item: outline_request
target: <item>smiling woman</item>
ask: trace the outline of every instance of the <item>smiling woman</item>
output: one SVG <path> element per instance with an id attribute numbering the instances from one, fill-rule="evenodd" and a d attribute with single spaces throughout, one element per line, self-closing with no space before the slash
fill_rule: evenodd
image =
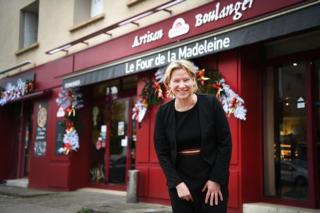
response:
<path id="1" fill-rule="evenodd" d="M 156 118 L 156 124 L 154 134 L 154 140 L 156 152 L 161 166 L 167 179 L 168 189 L 172 206 L 173 213 L 183 212 L 186 213 L 205 213 L 210 212 L 225 213 L 227 208 L 229 167 L 231 155 L 231 137 L 228 122 L 221 104 L 213 96 L 199 95 L 195 93 L 198 89 L 196 81 L 196 67 L 192 62 L 184 60 L 179 60 L 171 63 L 167 68 L 164 77 L 164 82 L 170 95 L 174 97 L 173 100 L 161 106 L 158 111 Z"/>

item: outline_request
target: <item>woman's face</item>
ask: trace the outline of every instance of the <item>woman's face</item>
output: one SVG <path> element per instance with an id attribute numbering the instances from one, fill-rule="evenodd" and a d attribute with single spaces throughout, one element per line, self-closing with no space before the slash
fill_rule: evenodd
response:
<path id="1" fill-rule="evenodd" d="M 185 99 L 191 97 L 191 96 L 194 92 L 193 91 L 193 87 L 195 83 L 195 79 L 191 77 L 188 73 L 188 72 L 183 69 L 177 69 L 173 71 L 171 77 L 169 84 L 169 86 L 176 99 Z"/>

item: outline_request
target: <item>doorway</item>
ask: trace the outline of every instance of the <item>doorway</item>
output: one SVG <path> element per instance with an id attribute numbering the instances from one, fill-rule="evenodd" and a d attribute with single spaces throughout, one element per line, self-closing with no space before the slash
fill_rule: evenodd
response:
<path id="1" fill-rule="evenodd" d="M 30 170 L 30 166 L 31 146 L 32 142 L 33 112 L 33 105 L 31 104 L 26 104 L 22 103 L 22 114 L 20 118 L 21 119 L 21 123 L 20 130 L 22 135 L 20 140 L 22 143 L 22 147 L 20 147 L 21 157 L 21 162 L 20 177 L 27 178 L 29 174 Z"/>
<path id="2" fill-rule="evenodd" d="M 305 207 L 314 207 L 319 205 L 319 178 L 320 174 L 319 165 L 319 105 L 319 60 L 294 60 L 273 67 L 269 67 L 264 74 L 264 88 L 263 92 L 264 106 L 263 126 L 264 134 L 264 193 L 267 199 L 281 203 L 291 203 L 298 206 Z"/>
<path id="3" fill-rule="evenodd" d="M 135 76 L 114 80 L 109 82 L 94 86 L 93 91 L 93 99 L 91 109 L 92 122 L 91 129 L 91 146 L 90 185 L 101 187 L 120 189 L 125 189 L 128 179 L 128 170 L 136 168 L 135 166 L 136 123 L 132 118 L 132 109 L 136 98 L 136 84 L 137 78 Z"/>

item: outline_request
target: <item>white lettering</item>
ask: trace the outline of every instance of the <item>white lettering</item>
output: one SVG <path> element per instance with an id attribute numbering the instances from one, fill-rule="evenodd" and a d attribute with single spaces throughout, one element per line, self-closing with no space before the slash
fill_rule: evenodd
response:
<path id="1" fill-rule="evenodd" d="M 126 74 L 133 73 L 135 71 L 135 67 L 134 64 L 132 64 L 126 63 L 125 68 L 125 72 Z"/>
<path id="2" fill-rule="evenodd" d="M 239 0 L 238 2 L 232 3 L 221 8 L 220 7 L 220 2 L 216 3 L 216 4 L 213 10 L 206 13 L 200 13 L 196 15 L 195 16 L 195 27 L 199 27 L 205 24 L 225 18 L 229 16 L 232 16 L 232 20 L 235 21 L 241 19 L 243 15 L 243 12 L 251 8 L 253 4 L 254 0 Z"/>
<path id="3" fill-rule="evenodd" d="M 163 37 L 164 34 L 162 29 L 159 30 L 154 32 L 147 31 L 147 33 L 141 36 L 135 36 L 132 46 L 132 48 L 134 48 L 154 41 L 159 40 Z"/>
<path id="4" fill-rule="evenodd" d="M 65 88 L 69 88 L 79 86 L 81 83 L 79 78 L 78 80 L 77 80 L 70 82 L 66 83 L 64 86 Z"/>
<path id="5" fill-rule="evenodd" d="M 208 41 L 206 40 L 200 43 L 197 42 L 193 47 L 189 47 L 185 46 L 184 47 L 180 47 L 178 51 L 179 57 L 179 59 L 183 58 L 187 58 L 196 57 L 205 54 L 210 53 L 215 51 L 219 51 L 227 48 L 230 47 L 230 39 L 231 38 L 227 37 L 221 39 L 217 39 L 215 36 L 213 39 L 213 41 Z M 168 58 L 169 56 L 170 52 L 169 54 L 168 52 Z"/>
<path id="6" fill-rule="evenodd" d="M 142 70 L 149 69 L 153 67 L 154 58 L 150 58 L 146 60 L 138 59 L 136 62 L 136 69 L 138 70 Z"/>

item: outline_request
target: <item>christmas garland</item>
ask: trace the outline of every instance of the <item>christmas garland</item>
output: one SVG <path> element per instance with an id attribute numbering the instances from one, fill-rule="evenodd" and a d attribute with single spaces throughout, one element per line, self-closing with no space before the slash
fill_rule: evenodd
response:
<path id="1" fill-rule="evenodd" d="M 213 70 L 207 74 L 205 69 L 200 69 L 197 73 L 196 79 L 198 84 L 199 89 L 201 93 L 211 94 L 215 95 L 222 105 L 224 110 L 228 116 L 232 115 L 238 119 L 242 120 L 246 120 L 246 116 L 247 110 L 244 105 L 244 100 L 236 93 L 229 86 L 221 75 L 218 70 Z M 163 85 L 161 81 L 152 80 L 150 81 L 146 81 L 145 85 L 142 90 L 140 97 L 133 109 L 133 114 L 132 118 L 140 123 L 146 115 L 148 108 L 162 103 L 164 100 L 162 85 Z M 159 72 L 156 72 L 155 79 L 163 79 L 159 77 Z"/>
<path id="2" fill-rule="evenodd" d="M 32 93 L 34 89 L 34 84 L 33 80 L 29 80 L 23 81 L 20 79 L 19 80 L 18 78 L 16 86 L 11 83 L 9 83 L 7 84 L 5 89 L 1 89 L 0 87 L 0 105 L 2 106 L 9 102 L 9 101 L 13 101 L 25 95 Z"/>
<path id="3" fill-rule="evenodd" d="M 63 139 L 63 147 L 58 148 L 58 153 L 64 154 L 67 155 L 72 151 L 77 151 L 79 148 L 79 136 L 76 130 L 74 125 L 74 121 L 76 116 L 76 110 L 77 110 L 83 107 L 82 96 L 77 90 L 73 89 L 62 89 L 59 93 L 56 102 L 59 108 L 57 113 L 57 117 L 64 117 L 65 133 Z"/>
<path id="4" fill-rule="evenodd" d="M 132 118 L 140 123 L 143 119 L 149 107 L 153 107 L 152 106 L 161 104 L 164 100 L 163 90 L 162 88 L 162 84 L 158 83 L 158 82 L 154 80 L 152 81 L 146 81 L 141 93 L 140 97 L 135 105 L 133 109 L 133 114 Z"/>
<path id="5" fill-rule="evenodd" d="M 210 72 L 206 75 L 205 68 L 197 72 L 197 79 L 199 90 L 203 93 L 214 94 L 221 103 L 225 112 L 228 116 L 232 115 L 238 119 L 242 120 L 246 120 L 246 116 L 247 110 L 244 105 L 244 101 L 238 94 L 234 92 L 231 88 L 225 81 L 225 80 L 217 70 Z"/>

